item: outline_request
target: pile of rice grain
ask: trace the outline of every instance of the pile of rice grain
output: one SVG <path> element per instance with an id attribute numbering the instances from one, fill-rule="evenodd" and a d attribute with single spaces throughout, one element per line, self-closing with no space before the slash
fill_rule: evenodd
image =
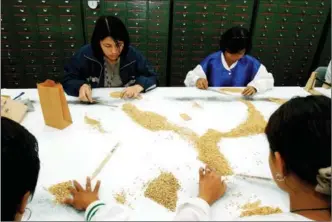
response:
<path id="1" fill-rule="evenodd" d="M 180 116 L 183 120 L 188 121 L 192 119 L 189 115 L 185 113 L 181 113 Z"/>
<path id="2" fill-rule="evenodd" d="M 161 174 L 156 178 L 149 182 L 147 188 L 144 193 L 144 196 L 162 205 L 166 208 L 174 212 L 176 208 L 177 201 L 178 199 L 177 192 L 180 188 L 180 185 L 178 181 L 172 173 L 168 172 L 161 172 Z"/>
<path id="3" fill-rule="evenodd" d="M 229 164 L 229 163 L 222 153 L 219 151 L 218 147 L 218 143 L 222 137 L 222 133 L 218 131 L 210 129 L 204 134 L 204 135 L 200 137 L 196 143 L 196 147 L 198 151 L 199 155 L 199 159 L 208 165 L 216 170 L 218 174 L 223 176 L 227 175 L 231 175 L 234 173 L 233 172 Z"/>
<path id="4" fill-rule="evenodd" d="M 71 181 L 67 181 L 65 182 L 59 183 L 51 186 L 51 187 L 48 188 L 48 191 L 55 196 L 55 202 L 58 203 L 63 203 L 63 201 L 71 196 L 71 194 L 69 188 L 73 187 L 72 183 Z"/>
<path id="5" fill-rule="evenodd" d="M 223 137 L 242 137 L 264 133 L 265 128 L 267 123 L 264 118 L 263 116 L 255 107 L 251 102 L 244 100 L 239 100 L 242 102 L 248 107 L 248 116 L 245 122 L 241 123 L 240 125 L 228 132 L 222 134 Z"/>
<path id="6" fill-rule="evenodd" d="M 236 93 L 242 93 L 244 89 L 235 87 L 225 87 L 218 89 L 222 92 L 226 92 L 227 94 L 227 92 Z"/>
<path id="7" fill-rule="evenodd" d="M 124 191 L 121 191 L 121 192 L 114 195 L 114 197 L 117 203 L 122 204 L 124 205 L 126 202 L 126 195 Z"/>
<path id="8" fill-rule="evenodd" d="M 282 211 L 279 207 L 273 208 L 275 207 L 266 206 L 262 206 L 264 207 L 259 207 L 243 211 L 240 216 L 241 217 L 251 216 L 256 215 L 268 215 L 273 214 L 282 213 Z"/>

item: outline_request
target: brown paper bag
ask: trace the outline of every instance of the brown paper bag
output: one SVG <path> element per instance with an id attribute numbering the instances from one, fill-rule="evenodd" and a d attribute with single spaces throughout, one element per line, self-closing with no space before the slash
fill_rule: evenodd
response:
<path id="1" fill-rule="evenodd" d="M 60 83 L 56 83 L 52 80 L 46 80 L 46 81 L 37 85 L 40 102 L 42 109 L 44 120 L 46 125 L 59 129 L 63 129 L 72 124 L 72 121 L 67 101 L 65 97 L 64 91 L 62 86 Z"/>
<path id="2" fill-rule="evenodd" d="M 26 113 L 27 113 L 28 107 L 22 103 L 17 101 L 15 101 L 7 97 L 1 96 L 1 116 L 6 117 L 10 119 L 19 123 L 21 123 Z"/>

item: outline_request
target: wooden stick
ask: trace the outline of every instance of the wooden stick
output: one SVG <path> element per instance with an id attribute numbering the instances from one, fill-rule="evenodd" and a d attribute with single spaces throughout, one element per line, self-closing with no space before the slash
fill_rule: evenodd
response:
<path id="1" fill-rule="evenodd" d="M 268 181 L 272 181 L 272 179 L 271 178 L 256 176 L 241 174 L 235 174 L 235 176 L 243 177 L 253 179 L 258 179 Z"/>
<path id="2" fill-rule="evenodd" d="M 96 170 L 94 172 L 91 177 L 91 181 L 92 180 L 98 175 L 109 160 L 112 155 L 119 145 L 119 143 L 117 143 L 112 150 L 111 150 L 100 164 Z"/>

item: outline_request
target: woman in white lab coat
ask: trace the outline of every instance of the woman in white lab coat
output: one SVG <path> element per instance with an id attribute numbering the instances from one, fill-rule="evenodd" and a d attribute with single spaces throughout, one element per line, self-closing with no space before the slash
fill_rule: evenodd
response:
<path id="1" fill-rule="evenodd" d="M 297 220 L 312 220 L 331 221 L 331 204 L 330 200 L 331 192 L 331 99 L 324 96 L 309 96 L 302 98 L 293 98 L 274 112 L 270 118 L 265 131 L 270 147 L 269 165 L 273 177 L 279 188 L 288 193 L 290 202 L 290 212 L 286 212 L 272 215 L 244 217 L 240 220 L 253 220 L 257 221 L 280 220 L 292 221 Z M 174 220 L 181 221 L 221 220 L 223 218 L 211 218 L 210 211 L 210 206 L 224 195 L 226 188 L 225 184 L 212 168 L 199 169 L 199 193 L 197 198 L 190 199 L 179 207 Z M 86 210 L 85 219 L 89 221 L 108 220 L 130 220 L 130 212 L 126 206 L 115 204 L 106 205 L 98 199 L 98 193 L 100 182 L 97 182 L 96 188 L 92 191 L 90 179 L 88 179 L 86 189 L 75 181 L 75 189 L 72 189 L 73 198 L 65 201 L 79 210 Z"/>

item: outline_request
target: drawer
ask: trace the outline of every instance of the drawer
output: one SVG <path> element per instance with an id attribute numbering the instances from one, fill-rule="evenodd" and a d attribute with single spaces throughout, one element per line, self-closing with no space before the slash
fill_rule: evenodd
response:
<path id="1" fill-rule="evenodd" d="M 53 72 L 49 73 L 46 73 L 47 79 L 51 79 L 56 82 L 61 82 L 63 78 L 63 72 Z"/>
<path id="2" fill-rule="evenodd" d="M 132 44 L 135 48 L 140 49 L 138 50 L 142 52 L 143 50 L 145 52 L 147 49 L 147 44 L 145 43 L 136 42 L 132 42 Z"/>
<path id="3" fill-rule="evenodd" d="M 100 8 L 94 9 L 90 9 L 88 6 L 85 10 L 85 17 L 87 18 L 91 16 L 98 17 L 102 14 Z"/>
<path id="4" fill-rule="evenodd" d="M 149 1 L 149 11 L 153 11 L 151 12 L 158 11 L 169 11 L 170 4 L 169 1 Z"/>
<path id="5" fill-rule="evenodd" d="M 58 14 L 58 10 L 57 8 L 53 6 L 53 7 L 50 5 L 39 5 L 35 6 L 35 8 L 36 11 L 34 12 L 38 15 L 36 16 L 47 16 L 56 15 Z"/>
<path id="6" fill-rule="evenodd" d="M 17 16 L 29 16 L 31 14 L 35 14 L 32 7 L 28 5 L 19 5 L 13 4 L 11 8 L 11 11 L 12 15 Z"/>
<path id="7" fill-rule="evenodd" d="M 40 27 L 39 25 L 39 30 L 40 34 L 51 34 L 60 33 L 60 28 L 59 26 L 47 25 L 41 25 Z"/>
<path id="8" fill-rule="evenodd" d="M 36 18 L 34 17 L 29 16 L 25 15 L 27 16 L 14 16 L 12 17 L 14 25 L 15 24 L 34 25 L 35 27 L 36 23 Z"/>
<path id="9" fill-rule="evenodd" d="M 153 11 L 149 10 L 148 14 L 148 18 L 151 19 L 160 19 L 164 20 L 168 22 L 169 18 L 170 15 L 168 10 L 166 11 L 167 10 L 163 11 Z"/>
<path id="10" fill-rule="evenodd" d="M 52 65 L 45 65 L 44 68 L 44 72 L 49 73 L 54 73 L 63 72 L 63 68 L 62 66 Z"/>
<path id="11" fill-rule="evenodd" d="M 26 50 L 39 49 L 40 44 L 37 42 L 27 42 L 27 43 L 23 41 L 20 41 L 20 44 L 21 50 Z"/>
<path id="12" fill-rule="evenodd" d="M 173 25 L 174 27 L 181 28 L 185 28 L 192 29 L 193 24 L 194 24 L 192 20 L 174 20 Z"/>
<path id="13" fill-rule="evenodd" d="M 146 13 L 147 9 L 147 2 L 145 1 L 127 1 L 127 8 L 130 12 L 130 10 L 134 10 L 145 11 Z"/>
<path id="14" fill-rule="evenodd" d="M 41 50 L 41 53 L 42 57 L 46 58 L 49 57 L 58 57 L 62 56 L 61 50 L 53 49 L 45 49 Z"/>
<path id="15" fill-rule="evenodd" d="M 177 36 L 179 35 L 173 37 L 173 44 L 183 44 L 191 42 L 192 37 L 190 36 Z"/>
<path id="16" fill-rule="evenodd" d="M 250 22 L 250 16 L 248 15 L 243 14 L 243 15 L 234 16 L 232 19 L 233 22 Z"/>
<path id="17" fill-rule="evenodd" d="M 183 58 L 187 58 L 191 54 L 189 50 L 183 50 L 175 49 L 173 50 L 172 51 L 172 57 L 176 57 L 176 58 L 178 57 Z M 177 46 L 176 48 L 178 48 Z"/>
<path id="18" fill-rule="evenodd" d="M 64 33 L 73 33 L 71 32 L 77 33 L 82 31 L 80 26 L 72 25 L 62 25 L 61 28 L 61 32 Z"/>
<path id="19" fill-rule="evenodd" d="M 1 62 L 3 65 L 7 65 L 14 66 L 19 65 L 21 63 L 22 59 L 21 57 L 15 57 L 11 56 L 9 57 L 5 57 L 3 56 L 1 60 Z"/>
<path id="20" fill-rule="evenodd" d="M 271 13 L 275 14 L 273 13 L 278 13 L 279 11 L 278 6 L 277 4 L 273 4 L 264 2 L 260 2 L 260 5 L 258 11 L 259 14 L 266 15 Z"/>
<path id="21" fill-rule="evenodd" d="M 63 46 L 64 49 L 77 50 L 82 46 L 82 42 L 65 42 L 64 41 Z"/>
<path id="22" fill-rule="evenodd" d="M 1 56 L 12 57 L 19 57 L 21 53 L 20 54 L 20 50 L 16 48 L 17 49 L 10 48 L 6 48 L 2 47 L 1 50 Z"/>
<path id="23" fill-rule="evenodd" d="M 40 44 L 40 48 L 43 49 L 59 49 L 60 47 L 60 46 L 59 42 L 41 42 Z"/>
<path id="24" fill-rule="evenodd" d="M 40 66 L 29 65 L 25 65 L 27 66 L 24 66 L 24 73 L 26 74 L 30 73 L 28 74 L 41 74 L 42 72 L 42 66 L 38 65 Z"/>
<path id="25" fill-rule="evenodd" d="M 80 32 L 76 33 L 72 32 L 72 33 L 69 32 L 65 34 L 67 35 L 65 36 L 61 39 L 65 42 L 72 42 L 83 43 L 84 39 L 83 41 L 83 37 L 82 33 L 78 33 Z"/>
<path id="26" fill-rule="evenodd" d="M 175 20 L 182 20 L 186 19 L 191 20 L 195 19 L 195 14 L 196 16 L 195 12 L 179 12 L 175 11 L 173 14 L 174 21 Z"/>
<path id="27" fill-rule="evenodd" d="M 168 44 L 168 36 L 159 36 L 149 35 L 148 40 L 149 43 L 154 44 Z"/>
<path id="28" fill-rule="evenodd" d="M 148 35 L 151 36 L 167 36 L 168 34 L 168 29 L 162 29 L 151 27 L 149 27 L 148 30 Z"/>
<path id="29" fill-rule="evenodd" d="M 42 61 L 40 57 L 25 57 L 23 61 L 23 64 L 26 65 L 37 65 L 41 64 L 41 60 Z"/>
<path id="30" fill-rule="evenodd" d="M 213 12 L 222 13 L 226 13 L 230 12 L 232 7 L 230 6 L 232 6 L 231 2 L 226 2 L 226 3 L 221 1 L 211 0 L 209 0 L 208 3 L 209 7 L 208 5 L 208 11 Z"/>
<path id="31" fill-rule="evenodd" d="M 85 20 L 87 26 L 92 27 L 94 27 L 97 21 L 98 17 L 89 17 L 89 18 Z"/>
<path id="32" fill-rule="evenodd" d="M 17 74 L 21 74 L 22 72 L 22 67 L 18 65 L 14 66 L 9 66 L 5 65 L 4 67 L 3 65 L 3 71 L 5 75 L 7 74 L 11 74 L 9 75 L 13 74 L 13 75 Z"/>
<path id="33" fill-rule="evenodd" d="M 37 84 L 40 83 L 44 82 L 47 78 L 47 76 L 42 73 L 27 73 L 25 77 L 26 84 L 30 87 L 32 87 L 36 88 Z"/>
<path id="34" fill-rule="evenodd" d="M 72 6 L 79 7 L 80 5 L 80 1 L 74 0 L 54 0 L 56 3 L 62 6 Z"/>
<path id="35" fill-rule="evenodd" d="M 55 16 L 44 15 L 42 16 L 37 16 L 37 21 L 39 25 L 48 25 L 57 24 L 58 22 L 57 17 Z"/>
<path id="36" fill-rule="evenodd" d="M 123 23 L 127 22 L 126 21 L 127 15 L 127 11 L 115 11 L 107 9 L 107 13 L 108 15 L 112 15 L 117 17 L 120 18 Z"/>
<path id="37" fill-rule="evenodd" d="M 194 2 L 175 2 L 174 5 L 174 12 L 196 12 L 196 6 Z"/>
<path id="38" fill-rule="evenodd" d="M 79 16 L 71 15 L 60 15 L 60 24 L 63 25 L 71 25 L 80 26 L 82 22 L 81 23 L 81 18 L 77 17 Z"/>
<path id="39" fill-rule="evenodd" d="M 27 58 L 40 56 L 40 50 L 35 48 L 33 49 L 21 49 L 21 55 L 23 58 Z"/>
<path id="40" fill-rule="evenodd" d="M 104 0 L 104 7 L 107 11 L 108 8 L 122 10 L 127 10 L 127 5 L 125 1 L 110 1 Z"/>
<path id="41" fill-rule="evenodd" d="M 145 35 L 145 37 L 147 33 L 147 29 L 145 28 L 144 28 L 136 27 L 138 28 L 134 27 L 128 27 L 128 31 L 131 37 L 131 35 Z"/>
<path id="42" fill-rule="evenodd" d="M 18 36 L 13 34 L 14 33 L 4 32 L 2 30 L 1 35 L 1 40 L 2 46 L 4 43 L 15 44 L 16 40 L 17 42 Z"/>
<path id="43" fill-rule="evenodd" d="M 23 41 L 27 42 L 27 43 L 31 41 L 35 42 L 39 40 L 36 34 L 35 33 L 27 32 L 18 32 L 18 41 Z"/>
<path id="44" fill-rule="evenodd" d="M 54 33 L 50 33 L 48 34 L 42 34 L 39 36 L 40 42 L 51 42 L 60 41 L 60 36 L 58 34 Z"/>
<path id="45" fill-rule="evenodd" d="M 64 49 L 63 52 L 63 56 L 67 58 L 70 58 L 75 55 L 76 51 L 77 50 L 69 49 Z"/>
<path id="46" fill-rule="evenodd" d="M 50 58 L 45 58 L 43 59 L 43 63 L 44 65 L 57 66 L 61 66 L 62 64 L 62 58 L 58 57 L 54 57 Z"/>
<path id="47" fill-rule="evenodd" d="M 148 20 L 144 19 L 132 19 L 128 18 L 127 21 L 127 25 L 128 29 L 130 27 L 134 27 L 147 28 Z"/>
<path id="48" fill-rule="evenodd" d="M 145 43 L 146 45 L 147 41 L 146 35 L 131 35 L 131 42 L 144 43 Z"/>
<path id="49" fill-rule="evenodd" d="M 146 19 L 147 17 L 147 12 L 145 11 L 140 11 L 128 10 L 127 15 L 127 19 Z"/>
<path id="50" fill-rule="evenodd" d="M 58 14 L 63 15 L 70 15 L 75 16 L 73 15 L 79 16 L 81 12 L 80 9 L 80 7 L 76 6 L 59 6 L 58 9 Z"/>
<path id="51" fill-rule="evenodd" d="M 156 51 L 160 50 L 165 52 L 166 50 L 167 52 L 168 47 L 167 43 L 163 44 L 157 43 L 153 43 L 149 42 L 148 45 L 148 50 L 155 51 Z"/>
<path id="52" fill-rule="evenodd" d="M 19 32 L 37 32 L 38 29 L 37 28 L 38 26 L 34 24 L 15 24 L 16 27 L 15 28 L 16 31 Z"/>

